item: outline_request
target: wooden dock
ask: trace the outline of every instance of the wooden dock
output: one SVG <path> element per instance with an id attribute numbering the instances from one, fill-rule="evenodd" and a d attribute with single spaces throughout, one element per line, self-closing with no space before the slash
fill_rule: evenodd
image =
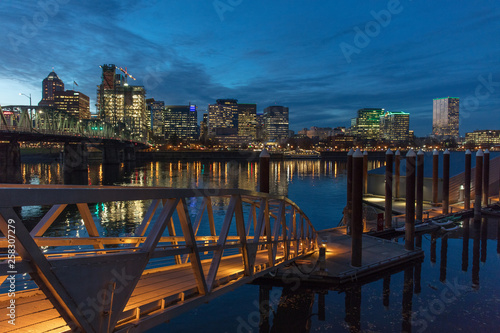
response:
<path id="1" fill-rule="evenodd" d="M 334 228 L 318 232 L 318 245 L 326 247 L 324 270 L 321 269 L 321 261 L 317 252 L 303 260 L 299 260 L 294 264 L 279 270 L 274 277 L 269 276 L 259 279 L 258 283 L 271 283 L 275 285 L 283 285 L 290 281 L 294 282 L 298 280 L 306 285 L 330 287 L 337 287 L 343 284 L 373 275 L 390 268 L 401 265 L 410 261 L 422 260 L 424 254 L 422 250 L 407 251 L 402 244 L 364 234 L 362 240 L 362 267 L 351 267 L 351 237 L 345 233 L 345 228 Z"/>

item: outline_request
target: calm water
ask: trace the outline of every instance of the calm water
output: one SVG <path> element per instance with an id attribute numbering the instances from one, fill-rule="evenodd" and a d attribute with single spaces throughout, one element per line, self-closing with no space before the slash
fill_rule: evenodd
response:
<path id="1" fill-rule="evenodd" d="M 499 219 L 490 218 L 478 223 L 464 223 L 464 228 L 445 234 L 423 235 L 421 245 L 426 254 L 423 262 L 410 265 L 399 271 L 388 272 L 371 280 L 353 284 L 343 290 L 291 290 L 274 287 L 270 292 L 270 332 L 347 332 L 352 331 L 375 332 L 409 331 L 418 332 L 456 331 L 473 332 L 497 332 L 500 322 L 500 289 L 498 285 L 500 242 Z M 257 189 L 257 163 L 225 162 L 157 162 L 111 169 L 93 163 L 83 178 L 85 183 L 94 185 L 109 184 L 190 188 L 197 187 Z M 318 230 L 337 226 L 345 201 L 345 161 L 301 161 L 272 162 L 271 193 L 286 195 L 303 209 Z M 182 315 L 150 331 L 152 332 L 259 332 L 259 285 L 246 285 Z M 142 219 L 142 215 L 147 203 L 132 202 L 113 204 L 98 204 L 90 208 L 99 224 L 99 228 L 102 235 L 125 235 L 133 232 Z M 39 184 L 60 184 L 65 182 L 61 166 L 56 163 L 23 164 L 23 175 L 26 183 Z M 81 224 L 76 211 L 69 209 L 47 232 L 54 235 L 86 235 L 85 229 Z M 46 209 L 42 207 L 24 207 L 21 214 L 30 226 L 34 225 Z M 370 161 L 369 168 L 381 166 L 379 161 Z M 323 311 L 318 305 L 323 296 L 325 306 Z M 319 317 L 324 311 L 324 319 Z"/>

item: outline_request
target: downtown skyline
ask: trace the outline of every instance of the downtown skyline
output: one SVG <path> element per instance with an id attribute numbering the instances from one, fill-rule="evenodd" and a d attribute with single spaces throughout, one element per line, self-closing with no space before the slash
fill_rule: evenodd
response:
<path id="1" fill-rule="evenodd" d="M 313 5 L 300 4 L 291 6 L 283 0 L 270 3 L 260 1 L 190 1 L 161 3 L 157 1 L 108 1 L 104 3 L 89 1 L 84 4 L 63 0 L 23 2 L 5 1 L 0 6 L 6 17 L 0 24 L 5 34 L 1 37 L 4 51 L 0 58 L 0 105 L 28 104 L 26 96 L 19 96 L 19 92 L 31 94 L 33 106 L 41 100 L 41 82 L 53 68 L 65 83 L 78 82 L 77 89 L 90 97 L 91 111 L 95 113 L 96 87 L 100 81 L 101 63 L 114 63 L 129 70 L 137 80 L 129 84 L 145 85 L 147 96 L 171 104 L 197 104 L 200 111 L 219 98 L 235 98 L 244 103 L 257 103 L 259 113 L 268 105 L 284 105 L 290 107 L 290 128 L 296 131 L 313 126 L 347 126 L 359 108 L 378 107 L 391 111 L 405 111 L 411 114 L 410 127 L 420 137 L 432 132 L 432 99 L 454 95 L 460 98 L 460 135 L 478 129 L 486 129 L 500 122 L 500 71 L 498 66 L 499 44 L 493 42 L 500 27 L 500 6 L 491 0 L 457 6 L 455 2 L 443 1 L 436 5 L 412 1 L 389 1 L 358 4 L 334 4 L 321 0 Z"/>

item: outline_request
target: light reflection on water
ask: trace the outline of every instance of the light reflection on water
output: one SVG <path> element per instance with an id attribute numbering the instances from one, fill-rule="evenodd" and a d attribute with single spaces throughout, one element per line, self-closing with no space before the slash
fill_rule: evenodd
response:
<path id="1" fill-rule="evenodd" d="M 500 273 L 499 259 L 500 245 L 499 219 L 489 218 L 479 225 L 474 224 L 450 233 L 444 239 L 442 234 L 424 235 L 421 243 L 426 256 L 422 263 L 407 266 L 405 270 L 379 275 L 376 280 L 328 292 L 325 296 L 325 321 L 319 321 L 318 291 L 302 290 L 296 294 L 312 302 L 294 299 L 280 288 L 273 288 L 270 295 L 274 297 L 270 321 L 271 332 L 282 332 L 294 327 L 296 332 L 346 332 L 367 331 L 378 332 L 401 331 L 425 332 L 446 331 L 495 331 L 500 323 L 498 308 L 500 300 L 500 289 L 497 284 Z M 257 190 L 258 164 L 245 162 L 150 162 L 134 166 L 121 165 L 117 169 L 91 163 L 85 182 L 90 185 L 113 184 L 141 186 L 158 186 L 188 188 L 237 188 Z M 337 226 L 345 201 L 345 161 L 299 161 L 272 162 L 270 192 L 288 196 L 304 210 L 318 230 Z M 247 285 L 214 300 L 150 331 L 155 332 L 171 331 L 178 332 L 206 331 L 211 332 L 241 332 L 258 331 L 258 316 L 259 286 Z M 89 206 L 102 235 L 119 236 L 131 234 L 140 223 L 149 202 L 134 201 L 117 203 L 96 203 Z M 60 184 L 65 181 L 58 164 L 22 164 L 25 182 L 33 184 Z M 69 207 L 47 232 L 52 235 L 85 236 L 86 230 L 75 208 Z M 48 209 L 48 207 L 23 207 L 21 214 L 30 229 Z M 221 221 L 227 200 L 214 200 L 214 213 Z M 295 306 L 301 305 L 300 311 L 309 313 L 305 319 L 297 315 L 296 308 L 287 308 L 286 298 Z M 196 199 L 188 200 L 189 211 L 193 215 L 200 203 Z M 369 168 L 380 166 L 380 162 L 372 161 Z M 458 285 L 464 287 L 455 294 L 453 287 Z"/>

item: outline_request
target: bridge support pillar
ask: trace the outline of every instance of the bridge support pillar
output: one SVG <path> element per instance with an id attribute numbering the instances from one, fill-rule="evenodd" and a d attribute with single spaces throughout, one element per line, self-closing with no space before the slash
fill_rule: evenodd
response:
<path id="1" fill-rule="evenodd" d="M 135 150 L 133 146 L 129 146 L 131 147 L 125 147 L 124 149 L 123 156 L 123 160 L 126 162 L 135 161 L 136 159 L 136 155 Z"/>
<path id="2" fill-rule="evenodd" d="M 120 150 L 118 146 L 114 145 L 106 145 L 103 147 L 102 154 L 102 163 L 105 164 L 119 164 L 121 163 L 120 154 Z"/>
<path id="3" fill-rule="evenodd" d="M 8 143 L 0 143 L 0 183 L 22 183 L 21 167 L 20 150 L 20 146 L 18 142 L 12 142 Z"/>
<path id="4" fill-rule="evenodd" d="M 63 166 L 64 173 L 70 173 L 76 171 L 87 171 L 88 163 L 88 153 L 86 145 L 82 143 L 72 144 L 66 143 L 64 146 L 64 168 Z"/>

